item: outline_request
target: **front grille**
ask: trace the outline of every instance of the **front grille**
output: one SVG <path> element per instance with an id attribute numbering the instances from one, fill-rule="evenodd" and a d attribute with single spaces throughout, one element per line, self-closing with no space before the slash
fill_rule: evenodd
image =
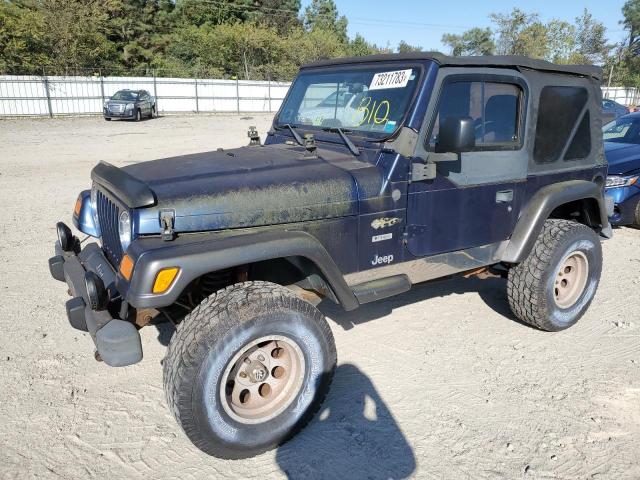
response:
<path id="1" fill-rule="evenodd" d="M 124 105 L 122 104 L 112 104 L 114 105 L 109 105 L 109 110 L 114 113 L 122 113 L 124 110 Z"/>
<path id="2" fill-rule="evenodd" d="M 96 193 L 96 204 L 102 241 L 102 247 L 109 261 L 117 268 L 122 258 L 123 252 L 118 231 L 118 222 L 121 209 L 102 192 L 99 189 Z"/>

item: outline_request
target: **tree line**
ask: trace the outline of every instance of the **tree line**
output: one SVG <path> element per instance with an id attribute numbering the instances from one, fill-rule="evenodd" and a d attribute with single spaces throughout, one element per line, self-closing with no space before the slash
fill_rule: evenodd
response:
<path id="1" fill-rule="evenodd" d="M 347 35 L 348 19 L 339 12 L 334 0 L 314 0 L 302 11 L 300 0 L 0 0 L 0 74 L 36 74 L 145 75 L 154 71 L 161 75 L 290 80 L 302 64 L 326 58 L 419 50 L 423 48 L 401 41 L 397 46 L 372 44 L 359 34 L 352 38 Z M 607 77 L 613 72 L 613 83 L 640 87 L 640 0 L 627 0 L 623 8 L 623 27 L 629 34 L 628 41 L 615 46 L 607 40 L 605 27 L 585 9 L 573 23 L 556 19 L 543 23 L 537 14 L 515 8 L 509 13 L 491 14 L 492 28 L 473 28 L 460 34 L 444 34 L 441 41 L 451 55 L 473 55 L 496 54 L 525 55 L 561 63 L 594 63 L 604 66 Z"/>

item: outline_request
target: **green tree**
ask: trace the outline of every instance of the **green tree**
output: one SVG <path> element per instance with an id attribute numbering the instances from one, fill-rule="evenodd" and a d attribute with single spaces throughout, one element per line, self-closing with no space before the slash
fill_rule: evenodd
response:
<path id="1" fill-rule="evenodd" d="M 552 19 L 547 25 L 548 56 L 550 60 L 556 63 L 569 63 L 572 55 L 576 48 L 576 30 L 575 26 L 565 21 L 556 19 Z"/>
<path id="2" fill-rule="evenodd" d="M 606 36 L 606 29 L 603 23 L 595 20 L 585 7 L 582 15 L 576 18 L 576 50 L 573 55 L 572 62 L 577 63 L 591 64 L 593 63 L 602 64 L 606 59 L 611 47 L 608 43 Z"/>
<path id="3" fill-rule="evenodd" d="M 506 14 L 493 13 L 489 15 L 491 20 L 495 25 L 497 38 L 496 47 L 496 53 L 502 55 L 509 55 L 526 54 L 528 45 L 524 45 L 522 40 L 523 32 L 534 24 L 539 22 L 539 17 L 536 13 L 529 14 L 515 7 L 510 13 Z M 531 32 L 526 36 L 532 38 Z"/>
<path id="4" fill-rule="evenodd" d="M 95 0 L 43 0 L 41 11 L 43 18 L 42 26 L 44 39 L 48 53 L 47 65 L 57 72 L 67 72 L 69 68 L 73 70 L 87 70 L 107 65 L 117 64 L 117 50 L 115 44 L 107 39 L 109 28 L 109 18 L 103 7 L 102 2 Z"/>
<path id="5" fill-rule="evenodd" d="M 495 45 L 492 32 L 490 28 L 472 28 L 459 35 L 455 34 L 444 34 L 442 37 L 442 43 L 448 46 L 451 51 L 451 55 L 457 56 L 468 55 L 491 55 L 495 50 Z"/>
<path id="6" fill-rule="evenodd" d="M 40 10 L 19 5 L 14 2 L 0 1 L 0 73 L 27 74 L 42 73 L 41 67 L 49 62 L 49 56 L 47 51 L 44 30 L 44 16 Z"/>
<path id="7" fill-rule="evenodd" d="M 420 46 L 415 46 L 411 45 L 403 40 L 401 40 L 397 48 L 398 53 L 417 52 L 422 51 L 422 47 Z"/>
<path id="8" fill-rule="evenodd" d="M 310 31 L 319 30 L 325 30 L 336 35 L 342 43 L 347 43 L 347 30 L 348 22 L 345 16 L 341 16 L 334 1 L 332 0 L 312 0 L 311 4 L 305 9 L 303 20 L 305 28 Z"/>

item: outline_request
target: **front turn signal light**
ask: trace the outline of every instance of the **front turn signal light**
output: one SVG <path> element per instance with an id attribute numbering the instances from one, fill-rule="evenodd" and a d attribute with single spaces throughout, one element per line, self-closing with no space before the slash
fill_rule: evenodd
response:
<path id="1" fill-rule="evenodd" d="M 172 284 L 180 270 L 178 267 L 171 267 L 169 268 L 165 268 L 159 271 L 156 276 L 153 287 L 152 292 L 156 294 L 164 293 Z"/>
<path id="2" fill-rule="evenodd" d="M 127 281 L 131 279 L 134 263 L 132 259 L 126 253 L 122 258 L 119 269 L 120 272 Z"/>
<path id="3" fill-rule="evenodd" d="M 74 209 L 74 214 L 77 216 L 79 216 L 81 210 L 82 202 L 82 198 L 79 196 L 76 201 Z"/>

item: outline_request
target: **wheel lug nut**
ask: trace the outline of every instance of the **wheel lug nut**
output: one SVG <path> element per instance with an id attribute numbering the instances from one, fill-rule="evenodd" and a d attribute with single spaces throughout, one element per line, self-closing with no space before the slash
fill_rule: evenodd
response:
<path id="1" fill-rule="evenodd" d="M 240 377 L 242 378 L 246 378 L 247 376 L 247 374 L 243 371 L 242 370 L 239 374 Z"/>
<path id="2" fill-rule="evenodd" d="M 261 353 L 258 357 L 258 358 L 260 361 L 264 361 L 265 359 L 265 358 Z"/>

